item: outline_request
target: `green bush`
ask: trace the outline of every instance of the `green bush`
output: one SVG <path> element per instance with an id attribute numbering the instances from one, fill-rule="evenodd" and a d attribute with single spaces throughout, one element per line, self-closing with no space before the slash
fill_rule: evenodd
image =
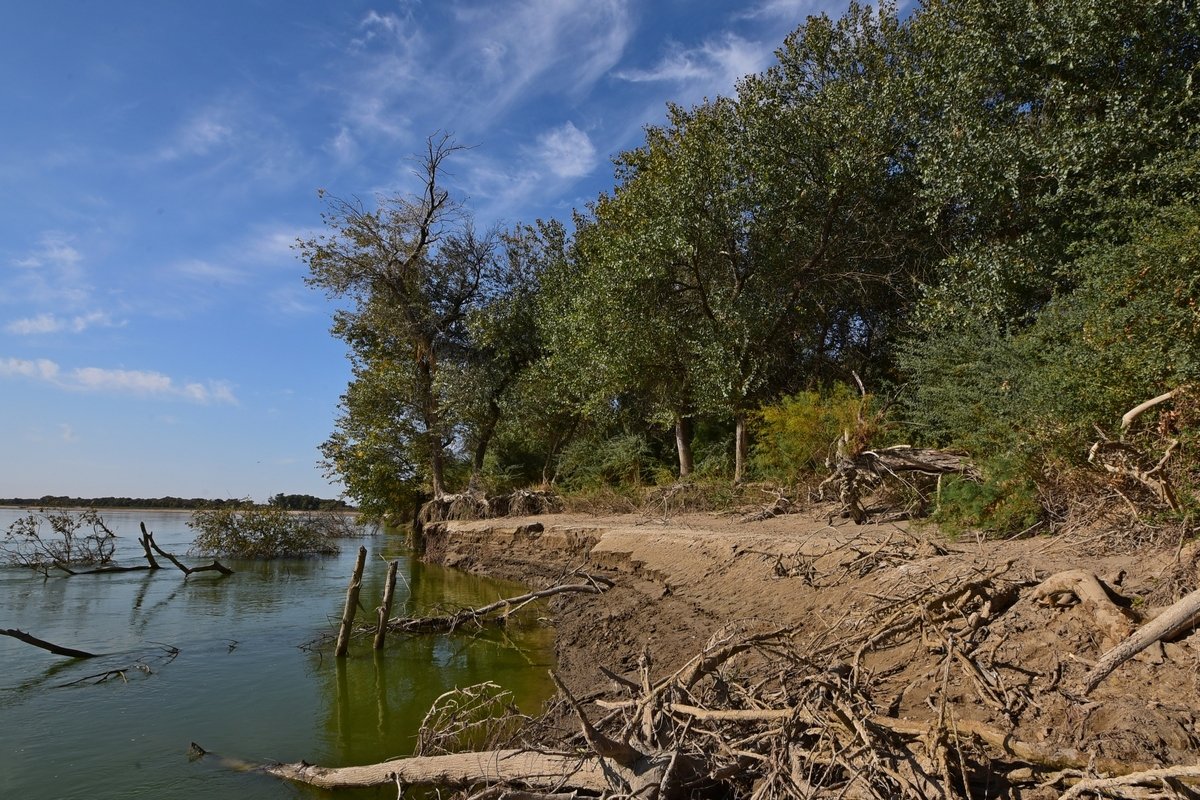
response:
<path id="1" fill-rule="evenodd" d="M 558 480 L 565 489 L 572 490 L 603 486 L 640 485 L 644 483 L 658 462 L 646 437 L 638 434 L 622 434 L 605 440 L 579 439 L 571 443 L 560 456 L 558 462 Z"/>
<path id="2" fill-rule="evenodd" d="M 1045 515 L 1037 484 L 1027 462 L 1012 457 L 992 460 L 983 467 L 984 479 L 978 482 L 962 477 L 946 478 L 942 484 L 938 505 L 932 518 L 948 532 L 953 533 L 966 529 L 976 529 L 999 535 L 1021 532 L 1038 524 Z"/>
<path id="3" fill-rule="evenodd" d="M 275 506 L 249 506 L 241 508 L 225 508 L 205 509 L 194 512 L 187 525 L 197 532 L 191 549 L 196 554 L 252 559 L 263 559 L 337 553 L 339 549 L 335 539 L 346 534 L 341 515 L 297 515 Z"/>
<path id="4" fill-rule="evenodd" d="M 838 441 L 845 431 L 850 430 L 867 439 L 878 437 L 880 430 L 858 431 L 858 420 L 870 418 L 870 396 L 865 399 L 845 385 L 839 384 L 826 393 L 802 391 L 761 408 L 751 420 L 751 431 L 754 442 L 750 464 L 758 476 L 786 484 L 794 484 L 825 469 L 826 461 L 836 455 Z"/>

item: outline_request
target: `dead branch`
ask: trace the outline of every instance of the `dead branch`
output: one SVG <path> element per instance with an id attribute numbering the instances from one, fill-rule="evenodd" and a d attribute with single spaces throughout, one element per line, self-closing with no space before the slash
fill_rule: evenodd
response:
<path id="1" fill-rule="evenodd" d="M 426 617 L 390 619 L 387 624 L 390 631 L 409 633 L 453 632 L 465 623 L 472 622 L 478 625 L 490 624 L 503 624 L 509 616 L 534 601 L 566 593 L 581 593 L 600 594 L 612 586 L 612 581 L 602 577 L 583 575 L 587 582 L 575 584 L 562 584 L 494 602 L 474 609 L 464 609 L 451 614 Z"/>
<path id="2" fill-rule="evenodd" d="M 1082 692 L 1086 695 L 1096 688 L 1109 674 L 1126 661 L 1153 643 L 1172 636 L 1195 625 L 1200 617 L 1200 590 L 1196 590 L 1169 607 L 1153 620 L 1137 629 L 1126 639 L 1103 655 L 1083 681 Z"/>
<path id="3" fill-rule="evenodd" d="M 1112 474 L 1132 479 L 1151 491 L 1160 501 L 1177 513 L 1182 510 L 1169 477 L 1165 471 L 1166 464 L 1179 445 L 1178 440 L 1171 439 L 1162 457 L 1151 467 L 1149 460 L 1139 449 L 1125 442 L 1108 440 L 1101 438 L 1090 447 L 1088 457 L 1090 463 Z"/>
<path id="4" fill-rule="evenodd" d="M 152 550 L 169 561 L 187 576 L 197 572 L 216 571 L 226 576 L 233 574 L 233 570 L 226 567 L 216 560 L 209 565 L 198 567 L 189 567 L 180 562 L 174 555 L 163 550 L 155 541 L 151 532 L 147 532 L 143 522 L 141 528 L 144 536 L 143 547 L 149 546 Z M 148 552 L 146 557 L 153 561 Z"/>
<path id="5" fill-rule="evenodd" d="M 58 655 L 71 658 L 83 659 L 94 658 L 97 654 L 71 648 L 60 646 L 38 638 L 17 629 L 0 629 L 0 635 L 8 636 Z"/>
<path id="6" fill-rule="evenodd" d="M 630 767 L 644 758 L 644 754 L 626 742 L 616 741 L 599 732 L 592 724 L 573 695 L 566 687 L 552 669 L 550 675 L 554 683 L 575 712 L 580 721 L 584 737 L 595 753 L 602 758 L 608 758 L 625 767 Z"/>
<path id="7" fill-rule="evenodd" d="M 917 473 L 930 476 L 959 475 L 977 481 L 980 476 L 976 467 L 962 454 L 928 448 L 917 448 L 907 445 L 899 445 L 877 450 L 862 449 L 856 452 L 845 452 L 845 445 L 849 438 L 844 437 L 834 471 L 820 486 L 821 491 L 828 485 L 838 486 L 844 513 L 860 525 L 867 520 L 868 512 L 862 503 L 862 495 L 877 488 L 890 478 L 897 479 L 900 473 Z"/>
<path id="8" fill-rule="evenodd" d="M 1120 434 L 1123 438 L 1133 422 L 1144 412 L 1162 403 L 1172 399 L 1178 395 L 1184 387 L 1181 386 L 1142 403 L 1129 410 L 1121 418 Z"/>

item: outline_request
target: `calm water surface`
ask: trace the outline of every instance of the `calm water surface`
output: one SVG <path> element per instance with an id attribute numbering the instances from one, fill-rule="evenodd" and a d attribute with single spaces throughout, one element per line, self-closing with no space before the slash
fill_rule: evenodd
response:
<path id="1" fill-rule="evenodd" d="M 520 587 L 423 565 L 405 555 L 401 538 L 379 534 L 360 540 L 346 540 L 341 556 L 262 563 L 221 559 L 235 574 L 200 573 L 189 578 L 167 564 L 159 571 L 44 579 L 28 570 L 0 567 L 0 628 L 18 628 L 48 641 L 106 655 L 86 660 L 65 659 L 6 637 L 0 637 L 0 798 L 196 798 L 395 797 L 395 788 L 335 795 L 221 767 L 210 760 L 188 761 L 188 746 L 193 740 L 212 752 L 253 760 L 300 760 L 332 765 L 366 763 L 412 753 L 415 731 L 433 699 L 451 688 L 491 680 L 512 691 L 522 711 L 535 713 L 550 692 L 546 677 L 552 654 L 552 632 L 535 624 L 482 636 L 391 638 L 382 653 L 372 652 L 369 639 L 355 640 L 348 659 L 333 659 L 331 642 L 315 653 L 302 647 L 322 634 L 334 634 L 359 543 L 369 550 L 361 604 L 372 613 L 382 596 L 386 568 L 381 558 L 401 560 L 395 614 L 433 613 L 439 604 L 476 605 L 521 592 Z M 186 512 L 101 512 L 119 538 L 118 563 L 144 563 L 137 541 L 138 523 L 144 521 L 161 547 L 183 558 L 192 537 Z M 0 508 L 0 535 L 23 512 Z M 91 675 L 122 668 L 126 675 L 97 683 Z M 179 648 L 179 656 L 167 661 L 163 645 Z"/>

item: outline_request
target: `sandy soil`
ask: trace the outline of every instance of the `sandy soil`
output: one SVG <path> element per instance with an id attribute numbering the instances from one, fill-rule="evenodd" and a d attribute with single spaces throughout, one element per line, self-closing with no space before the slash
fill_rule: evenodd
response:
<path id="1" fill-rule="evenodd" d="M 580 695 L 612 686 L 599 667 L 634 677 L 643 647 L 651 654 L 654 675 L 668 674 L 699 652 L 712 637 L 735 622 L 746 630 L 790 626 L 796 640 L 817 644 L 864 641 L 907 608 L 947 588 L 982 581 L 990 588 L 986 607 L 964 608 L 962 625 L 922 623 L 863 649 L 862 665 L 876 714 L 932 723 L 947 716 L 986 726 L 1075 761 L 1149 766 L 1195 764 L 1200 735 L 1200 637 L 1190 632 L 1149 649 L 1119 668 L 1086 698 L 1071 690 L 1106 649 L 1196 584 L 1194 550 L 1126 553 L 1107 545 L 1104 532 L 1014 541 L 948 540 L 932 528 L 899 523 L 857 526 L 822 509 L 746 524 L 731 516 L 699 514 L 656 520 L 632 515 L 605 517 L 567 515 L 438 524 L 428 530 L 427 558 L 452 566 L 542 585 L 576 567 L 613 579 L 614 587 L 602 596 L 565 596 L 554 601 L 559 669 L 567 685 Z M 1068 596 L 1038 598 L 1037 586 L 1048 577 L 1072 569 L 1101 578 L 1121 616 L 1115 628 L 1095 604 Z M 1058 792 L 1020 785 L 1004 789 L 1013 797 L 1056 797 Z"/>

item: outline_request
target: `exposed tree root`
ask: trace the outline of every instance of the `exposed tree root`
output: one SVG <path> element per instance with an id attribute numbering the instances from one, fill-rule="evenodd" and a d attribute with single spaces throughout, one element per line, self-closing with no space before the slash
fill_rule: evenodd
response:
<path id="1" fill-rule="evenodd" d="M 1033 590 L 1033 600 L 1046 605 L 1063 606 L 1081 603 L 1095 618 L 1107 640 L 1114 644 L 1127 637 L 1135 621 L 1133 615 L 1113 601 L 1114 592 L 1106 587 L 1095 575 L 1084 571 L 1074 570 L 1058 573 L 1046 579 Z"/>

